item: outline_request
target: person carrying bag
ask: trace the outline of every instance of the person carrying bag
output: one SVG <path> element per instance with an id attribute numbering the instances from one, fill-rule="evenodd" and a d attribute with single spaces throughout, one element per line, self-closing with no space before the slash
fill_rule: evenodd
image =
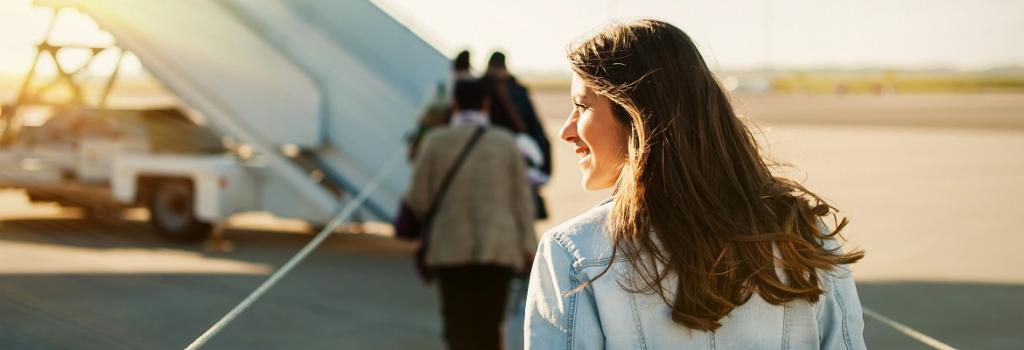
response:
<path id="1" fill-rule="evenodd" d="M 405 198 L 406 223 L 397 222 L 398 237 L 418 237 L 421 242 L 416 254 L 417 272 L 426 283 L 436 283 L 441 300 L 445 339 L 451 349 L 501 349 L 501 338 L 499 326 L 504 319 L 510 281 L 531 262 L 530 256 L 536 251 L 537 241 L 533 228 L 534 210 L 531 189 L 526 177 L 527 165 L 517 148 L 515 136 L 507 130 L 491 127 L 488 115 L 484 112 L 488 103 L 486 89 L 482 83 L 473 80 L 456 82 L 454 90 L 453 113 L 449 126 L 431 131 L 425 137 L 415 161 L 411 184 Z"/>
<path id="2" fill-rule="evenodd" d="M 422 219 L 418 219 L 407 204 L 403 201 L 398 218 L 395 224 L 395 234 L 397 238 L 405 240 L 417 240 L 419 243 L 415 252 L 414 261 L 417 274 L 424 283 L 432 283 L 434 276 L 425 262 L 426 252 L 429 247 L 430 235 L 430 228 L 433 218 L 441 204 L 454 177 L 474 146 L 486 131 L 486 127 L 480 126 L 461 150 L 458 157 L 443 179 L 440 188 L 435 196 L 429 209 Z"/>

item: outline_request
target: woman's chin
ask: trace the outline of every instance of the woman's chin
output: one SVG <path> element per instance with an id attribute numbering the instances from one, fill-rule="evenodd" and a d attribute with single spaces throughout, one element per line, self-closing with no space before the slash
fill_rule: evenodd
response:
<path id="1" fill-rule="evenodd" d="M 585 174 L 582 180 L 582 185 L 583 189 L 589 192 L 599 191 L 612 187 L 609 185 L 604 185 L 600 182 L 595 180 L 595 179 L 590 177 L 589 175 Z"/>
<path id="2" fill-rule="evenodd" d="M 584 190 L 589 191 L 596 191 L 595 187 L 588 174 L 585 173 L 582 178 L 581 183 L 582 186 Z"/>

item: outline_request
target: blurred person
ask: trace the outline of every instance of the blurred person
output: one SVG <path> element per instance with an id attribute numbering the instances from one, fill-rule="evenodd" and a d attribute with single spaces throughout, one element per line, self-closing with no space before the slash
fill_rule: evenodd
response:
<path id="1" fill-rule="evenodd" d="M 840 220 L 836 209 L 799 183 L 772 174 L 769 161 L 761 156 L 752 133 L 738 116 L 690 38 L 678 28 L 660 21 L 643 20 L 608 28 L 576 46 L 567 54 L 574 74 L 571 88 L 573 108 L 559 135 L 578 153 L 583 185 L 587 190 L 614 189 L 612 197 L 589 211 L 543 234 L 530 280 L 524 341 L 529 349 L 578 348 L 582 349 L 679 348 L 759 349 L 766 348 L 825 349 L 864 349 L 862 309 L 848 264 L 863 258 L 863 251 L 844 253 L 836 237 L 847 224 L 846 217 Z M 831 215 L 835 228 L 829 229 L 822 218 Z"/>
<path id="2" fill-rule="evenodd" d="M 417 126 L 410 138 L 409 142 L 408 159 L 413 160 L 418 152 L 419 145 L 426 133 L 435 127 L 441 126 L 445 126 L 449 123 L 452 110 L 450 104 L 452 97 L 450 86 L 459 81 L 477 79 L 471 74 L 470 53 L 466 50 L 459 52 L 453 61 L 451 82 L 439 82 L 436 87 L 432 97 L 418 121 Z"/>
<path id="3" fill-rule="evenodd" d="M 416 159 L 412 181 L 405 200 L 409 207 L 419 218 L 433 211 L 428 236 L 424 237 L 425 263 L 438 281 L 444 322 L 444 337 L 450 349 L 501 349 L 501 339 L 499 327 L 503 319 L 510 280 L 514 274 L 526 269 L 532 258 L 537 242 L 533 227 L 533 212 L 530 189 L 525 177 L 526 163 L 516 150 L 514 136 L 506 130 L 492 127 L 485 111 L 489 102 L 485 85 L 475 80 L 462 80 L 455 83 L 453 111 L 451 126 L 432 132 L 425 137 L 420 154 Z M 460 167 L 456 168 L 440 201 L 436 201 L 447 173 L 451 172 L 461 154 L 464 158 Z"/>
<path id="4" fill-rule="evenodd" d="M 472 80 L 477 79 L 471 72 L 470 54 L 468 50 L 462 50 L 457 55 L 453 63 L 453 78 L 455 81 L 468 80 Z"/>
<path id="5" fill-rule="evenodd" d="M 506 55 L 500 52 L 494 52 L 489 59 L 486 72 L 481 79 L 490 89 L 492 102 L 489 112 L 495 125 L 511 130 L 517 134 L 517 144 L 529 164 L 528 177 L 534 187 L 533 194 L 537 219 L 546 219 L 548 215 L 545 202 L 538 189 L 549 181 L 552 172 L 550 143 L 530 98 L 528 89 L 519 83 L 515 77 L 509 71 L 506 64 Z"/>

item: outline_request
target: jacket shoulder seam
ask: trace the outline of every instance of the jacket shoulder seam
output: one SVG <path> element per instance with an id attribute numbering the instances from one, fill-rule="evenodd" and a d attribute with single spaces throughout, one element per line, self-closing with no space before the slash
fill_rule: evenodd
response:
<path id="1" fill-rule="evenodd" d="M 843 335 L 844 344 L 847 349 L 853 349 L 852 341 L 849 334 L 849 328 L 847 320 L 847 314 L 846 305 L 844 305 L 844 301 L 842 296 L 837 287 L 837 283 L 831 280 L 832 292 L 835 297 L 835 301 L 840 311 L 841 326 Z"/>

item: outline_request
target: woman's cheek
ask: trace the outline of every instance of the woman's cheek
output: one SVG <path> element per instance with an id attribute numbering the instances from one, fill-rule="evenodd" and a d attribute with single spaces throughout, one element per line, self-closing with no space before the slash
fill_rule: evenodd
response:
<path id="1" fill-rule="evenodd" d="M 586 146 L 591 148 L 595 146 L 591 141 L 594 135 L 591 135 L 596 131 L 593 128 L 592 120 L 591 116 L 589 112 L 581 113 L 580 118 L 577 123 L 577 133 Z"/>

